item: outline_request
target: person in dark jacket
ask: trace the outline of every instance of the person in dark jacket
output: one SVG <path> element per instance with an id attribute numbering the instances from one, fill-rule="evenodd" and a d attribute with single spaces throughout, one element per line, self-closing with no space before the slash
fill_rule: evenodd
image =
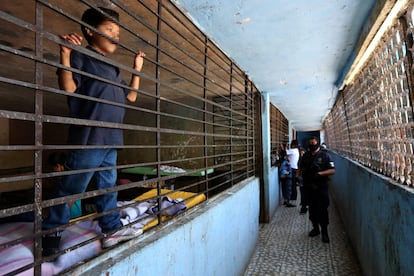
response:
<path id="1" fill-rule="evenodd" d="M 321 150 L 318 139 L 319 138 L 313 137 L 309 139 L 308 145 L 309 149 L 304 155 L 301 161 L 300 167 L 303 180 L 306 202 L 309 206 L 309 218 L 314 228 L 309 233 L 309 237 L 314 237 L 322 233 L 322 241 L 325 243 L 329 243 L 329 237 L 327 229 L 329 223 L 328 212 L 329 201 L 328 186 L 329 176 L 335 174 L 335 168 L 334 163 L 326 150 Z"/>

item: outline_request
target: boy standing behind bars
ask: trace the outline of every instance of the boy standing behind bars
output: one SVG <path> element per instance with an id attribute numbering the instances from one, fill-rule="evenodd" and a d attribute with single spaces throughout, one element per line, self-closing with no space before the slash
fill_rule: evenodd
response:
<path id="1" fill-rule="evenodd" d="M 58 77 L 59 85 L 61 89 L 71 93 L 75 93 L 111 102 L 105 103 L 73 97 L 68 97 L 69 115 L 74 118 L 117 123 L 123 123 L 125 111 L 123 107 L 113 105 L 110 103 L 125 104 L 125 98 L 134 103 L 137 97 L 137 92 L 122 88 L 113 84 L 77 73 L 66 70 L 58 70 Z M 106 146 L 118 146 L 123 145 L 123 136 L 122 129 L 79 125 L 70 125 L 69 132 L 69 144 L 75 145 L 96 146 L 102 146 L 102 148 L 72 150 L 68 153 L 65 170 L 77 170 L 116 166 L 117 160 L 117 150 Z M 116 50 L 119 39 L 120 28 L 118 24 L 119 14 L 112 10 L 104 8 L 90 8 L 83 13 L 82 20 L 87 26 L 82 25 L 81 30 L 88 44 L 87 49 L 97 54 L 104 56 L 111 54 Z M 61 45 L 60 50 L 60 63 L 114 83 L 125 84 L 121 79 L 119 68 L 83 53 L 78 52 Z M 97 189 L 114 188 L 117 176 L 115 168 L 100 171 L 69 175 L 63 178 L 59 184 L 57 197 L 61 197 L 84 192 L 93 177 Z M 102 242 L 104 248 L 112 246 L 122 241 L 128 240 L 140 235 L 142 231 L 130 227 L 115 231 L 122 226 L 119 213 L 115 211 L 99 217 L 99 225 L 104 233 L 114 233 L 105 236 Z M 43 229 L 50 229 L 69 222 L 69 212 L 68 203 L 51 207 L 50 216 L 43 222 Z M 99 213 L 116 208 L 117 193 L 107 193 L 96 197 L 96 206 Z M 47 234 L 43 239 L 43 255 L 48 256 L 59 251 L 60 233 Z M 65 40 L 76 45 L 81 45 L 82 37 L 77 32 L 60 36 Z M 133 69 L 140 72 L 142 68 L 145 54 L 139 51 L 134 60 Z M 130 88 L 139 89 L 139 76 L 133 75 L 130 82 Z"/>

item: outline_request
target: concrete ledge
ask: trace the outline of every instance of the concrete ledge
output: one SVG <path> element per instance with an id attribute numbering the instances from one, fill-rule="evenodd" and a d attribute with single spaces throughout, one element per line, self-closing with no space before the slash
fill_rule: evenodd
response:
<path id="1" fill-rule="evenodd" d="M 241 275 L 254 251 L 258 238 L 259 220 L 259 178 L 252 177 L 239 183 L 230 189 L 182 214 L 162 226 L 147 232 L 141 237 L 123 244 L 102 254 L 86 263 L 79 266 L 66 273 L 66 275 L 187 275 Z"/>

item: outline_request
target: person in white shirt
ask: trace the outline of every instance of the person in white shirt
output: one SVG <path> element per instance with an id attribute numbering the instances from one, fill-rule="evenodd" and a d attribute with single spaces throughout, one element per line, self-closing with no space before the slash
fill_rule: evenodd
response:
<path id="1" fill-rule="evenodd" d="M 286 154 L 287 156 L 292 169 L 292 185 L 291 200 L 294 200 L 293 201 L 297 199 L 297 179 L 298 163 L 300 155 L 298 147 L 298 142 L 296 139 L 291 141 L 290 148 L 286 150 Z"/>

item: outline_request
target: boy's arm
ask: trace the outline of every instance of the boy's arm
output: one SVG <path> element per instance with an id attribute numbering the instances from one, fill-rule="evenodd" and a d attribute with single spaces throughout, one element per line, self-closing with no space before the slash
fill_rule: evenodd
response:
<path id="1" fill-rule="evenodd" d="M 145 53 L 141 51 L 139 51 L 134 60 L 134 64 L 133 69 L 139 72 L 140 72 L 142 68 L 145 55 Z M 137 75 L 133 74 L 131 78 L 130 85 L 131 88 L 137 90 L 139 89 L 140 79 L 141 78 Z M 131 102 L 135 102 L 137 98 L 138 94 L 136 91 L 131 90 L 127 95 L 127 99 Z"/>
<path id="2" fill-rule="evenodd" d="M 73 75 L 71 71 L 60 69 L 62 70 L 58 70 L 58 81 L 60 89 L 71 93 L 75 92 L 77 87 L 75 82 L 73 78 Z M 70 56 L 72 49 L 64 46 L 60 44 L 60 61 L 63 66 L 71 67 Z M 81 35 L 74 33 L 70 33 L 72 34 L 62 35 L 61 38 L 67 41 L 76 45 L 81 45 L 82 39 L 83 39 Z"/>

